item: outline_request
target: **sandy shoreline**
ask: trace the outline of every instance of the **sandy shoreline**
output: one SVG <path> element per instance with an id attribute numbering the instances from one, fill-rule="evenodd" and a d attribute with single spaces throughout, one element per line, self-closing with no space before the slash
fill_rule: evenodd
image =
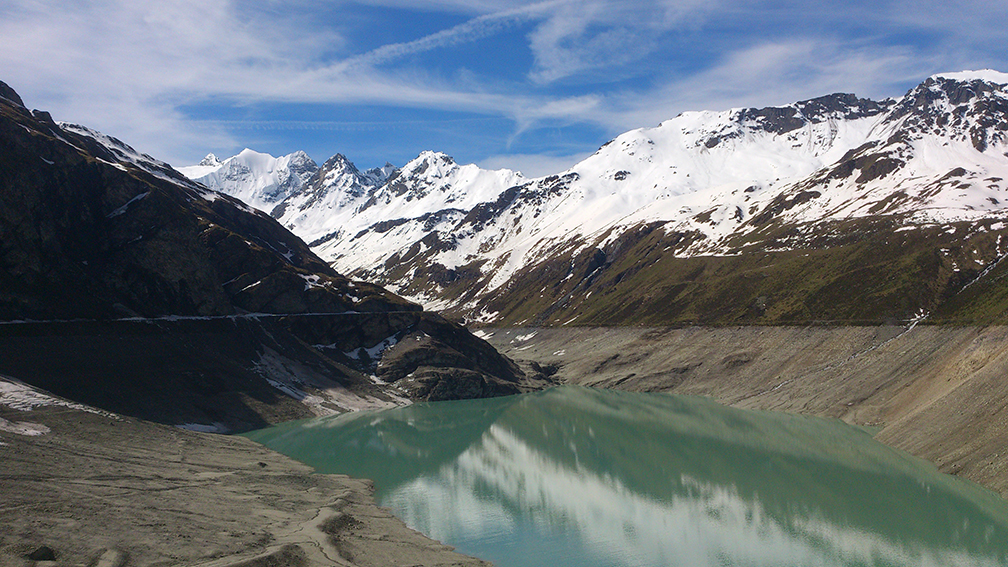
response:
<path id="1" fill-rule="evenodd" d="M 61 406 L 41 406 L 27 411 L 0 406 L 0 539 L 0 565 L 75 565 L 105 567 L 160 565 L 197 565 L 209 567 L 286 567 L 318 565 L 373 566 L 386 565 L 475 566 L 489 563 L 464 556 L 407 528 L 402 522 L 374 503 L 370 482 L 336 475 L 314 474 L 310 468 L 241 437 L 196 433 L 133 419 Z"/>

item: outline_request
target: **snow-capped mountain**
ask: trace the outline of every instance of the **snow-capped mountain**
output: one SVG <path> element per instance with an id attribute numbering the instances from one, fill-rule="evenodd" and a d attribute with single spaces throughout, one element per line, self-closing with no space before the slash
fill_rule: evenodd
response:
<path id="1" fill-rule="evenodd" d="M 251 205 L 267 211 L 327 257 L 337 269 L 355 270 L 368 261 L 383 261 L 388 251 L 389 242 L 380 238 L 353 238 L 371 233 L 381 235 L 395 227 L 400 229 L 396 233 L 404 243 L 412 237 L 419 238 L 437 228 L 448 229 L 476 205 L 496 198 L 508 188 L 524 181 L 520 173 L 507 170 L 489 171 L 472 164 L 460 165 L 443 153 L 426 151 L 399 169 L 390 164 L 362 172 L 342 154 L 336 154 L 315 171 L 299 188 L 284 198 L 268 201 L 245 196 L 262 194 L 261 187 L 269 186 L 272 176 L 256 176 L 248 165 L 250 156 L 262 156 L 278 161 L 304 153 L 302 151 L 280 159 L 246 150 L 221 162 L 212 153 L 198 165 L 179 169 L 188 176 L 213 188 L 241 198 Z M 228 177 L 229 184 L 223 184 L 221 172 L 228 168 L 239 169 L 245 173 Z M 404 235 L 403 228 L 413 230 L 409 235 Z"/>
<path id="2" fill-rule="evenodd" d="M 300 151 L 277 158 L 270 155 L 246 149 L 235 156 L 221 161 L 213 154 L 207 155 L 198 165 L 180 168 L 180 172 L 212 189 L 238 198 L 251 206 L 268 212 L 275 204 L 291 195 L 299 192 L 318 169 L 317 165 L 305 152 Z"/>
<path id="3" fill-rule="evenodd" d="M 524 180 L 519 173 L 508 170 L 488 171 L 471 164 L 459 165 L 443 153 L 424 152 L 398 170 L 371 170 L 362 175 L 339 154 L 310 181 L 307 192 L 287 198 L 272 213 L 284 225 L 294 230 L 339 269 L 355 270 L 385 261 L 395 244 L 402 247 L 422 238 L 433 231 L 448 230 L 477 204 L 497 198 L 502 192 Z"/>
<path id="4" fill-rule="evenodd" d="M 387 285 L 402 294 L 469 320 L 521 322 L 534 298 L 526 295 L 531 285 L 543 300 L 531 320 L 543 322 L 543 312 L 571 310 L 571 301 L 594 303 L 590 288 L 644 230 L 662 249 L 658 259 L 729 258 L 756 251 L 766 253 L 841 246 L 882 230 L 868 227 L 883 218 L 887 234 L 972 222 L 965 235 L 999 230 L 1005 224 L 988 222 L 1008 218 L 1005 191 L 1008 187 L 1008 75 L 991 71 L 934 75 L 898 99 L 873 101 L 846 94 L 834 94 L 781 107 L 684 113 L 657 126 L 624 133 L 566 172 L 530 181 L 508 171 L 490 172 L 456 164 L 444 155 L 427 152 L 385 180 L 364 179 L 348 162 L 307 184 L 314 190 L 292 195 L 273 214 L 339 270 Z M 949 259 L 949 275 L 990 264 L 1003 255 L 1000 240 L 986 251 Z M 930 310 L 956 285 L 947 275 L 927 296 L 894 310 L 892 316 L 909 316 L 921 309 Z M 560 281 L 573 283 L 554 286 L 544 274 L 553 270 Z M 665 292 L 637 287 L 656 298 Z M 582 263 L 591 274 L 577 272 Z"/>

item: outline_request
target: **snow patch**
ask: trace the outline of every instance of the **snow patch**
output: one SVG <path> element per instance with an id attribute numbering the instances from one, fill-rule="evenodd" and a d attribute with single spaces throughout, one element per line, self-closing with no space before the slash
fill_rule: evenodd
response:
<path id="1" fill-rule="evenodd" d="M 178 428 L 190 431 L 204 433 L 216 433 L 221 434 L 226 433 L 230 430 L 222 423 L 218 422 L 211 424 L 187 423 L 175 425 Z"/>
<path id="2" fill-rule="evenodd" d="M 531 339 L 535 337 L 538 333 L 538 331 L 534 331 L 528 334 L 520 335 L 516 336 L 511 342 L 513 343 L 518 342 L 523 342 Z"/>
<path id="3" fill-rule="evenodd" d="M 398 343 L 398 338 L 394 335 L 381 341 L 375 345 L 369 348 L 361 347 L 343 354 L 350 358 L 359 361 L 362 357 L 362 353 L 366 353 L 367 358 L 372 361 L 378 361 L 385 351 Z M 335 345 L 329 345 L 330 349 Z"/>
<path id="4" fill-rule="evenodd" d="M 127 211 L 130 205 L 138 201 L 143 199 L 151 193 L 149 191 L 138 195 L 134 197 L 128 201 L 123 205 L 107 215 L 107 218 L 114 218 L 123 214 Z"/>
<path id="5" fill-rule="evenodd" d="M 114 419 L 118 421 L 122 419 L 118 415 L 64 399 L 45 393 L 19 381 L 10 378 L 0 377 L 0 404 L 19 411 L 31 411 L 38 407 L 58 406 L 86 412 Z"/>
<path id="6" fill-rule="evenodd" d="M 398 398 L 392 397 L 392 401 L 382 400 L 372 396 L 357 394 L 338 384 L 320 376 L 310 368 L 298 362 L 290 360 L 267 348 L 254 368 L 271 386 L 307 406 L 317 416 L 330 415 L 347 411 L 382 409 L 404 405 Z"/>
<path id="7" fill-rule="evenodd" d="M 0 417 L 0 432 L 4 432 L 27 436 L 38 436 L 51 432 L 50 428 L 44 425 L 30 422 L 12 422 Z"/>
<path id="8" fill-rule="evenodd" d="M 329 286 L 329 282 L 323 283 L 319 283 L 320 279 L 320 276 L 315 274 L 309 275 L 299 274 L 300 277 L 305 280 L 306 284 L 305 285 L 304 291 L 307 291 L 313 288 L 320 288 L 324 289 Z"/>
<path id="9" fill-rule="evenodd" d="M 981 80 L 997 84 L 1008 84 L 1008 74 L 989 69 L 983 69 L 981 70 L 965 70 L 960 72 L 944 73 L 940 73 L 932 76 L 931 78 L 943 78 L 958 81 L 964 81 Z"/>

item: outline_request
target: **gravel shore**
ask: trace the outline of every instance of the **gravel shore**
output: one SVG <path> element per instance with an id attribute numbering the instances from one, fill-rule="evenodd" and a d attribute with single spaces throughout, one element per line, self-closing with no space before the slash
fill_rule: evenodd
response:
<path id="1" fill-rule="evenodd" d="M 374 503 L 370 482 L 341 476 L 314 474 L 310 468 L 240 437 L 198 433 L 119 416 L 50 398 L 40 405 L 0 394 L 0 565 L 74 565 L 100 567 L 164 565 L 197 565 L 209 567 L 382 566 L 394 565 L 475 566 L 489 564 L 464 556 L 407 528 L 402 522 Z M 0 385 L 18 387 L 22 386 L 0 379 Z"/>

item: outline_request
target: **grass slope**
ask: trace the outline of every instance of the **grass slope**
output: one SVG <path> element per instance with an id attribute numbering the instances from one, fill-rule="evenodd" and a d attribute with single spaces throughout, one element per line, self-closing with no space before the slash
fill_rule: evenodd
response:
<path id="1" fill-rule="evenodd" d="M 990 221 L 898 230 L 895 218 L 877 217 L 814 227 L 781 227 L 758 235 L 758 241 L 738 242 L 732 255 L 685 257 L 675 255 L 692 242 L 693 234 L 668 233 L 656 226 L 640 225 L 600 248 L 572 249 L 519 272 L 510 282 L 478 304 L 484 311 L 497 314 L 496 325 L 710 325 L 879 324 L 910 320 L 923 311 L 932 315 L 930 321 L 951 324 L 988 324 L 1008 322 L 1008 290 L 1003 281 L 1008 265 L 999 262 L 1004 253 L 999 244 L 1007 231 Z M 448 314 L 460 317 L 467 313 L 456 311 Z"/>

